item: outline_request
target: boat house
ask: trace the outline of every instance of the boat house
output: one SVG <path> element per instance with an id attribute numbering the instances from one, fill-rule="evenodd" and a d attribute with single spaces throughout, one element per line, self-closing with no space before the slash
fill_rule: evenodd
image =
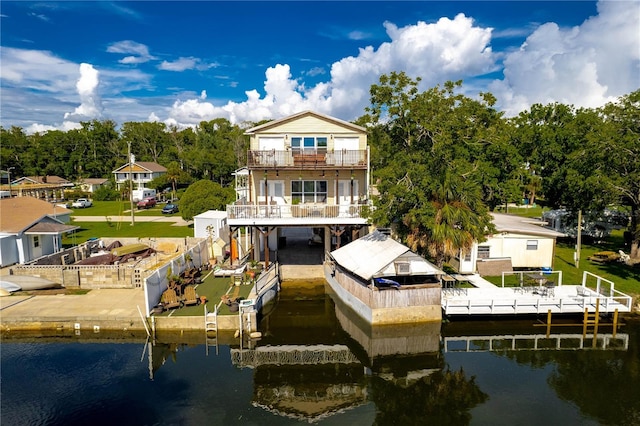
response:
<path id="1" fill-rule="evenodd" d="M 441 304 L 441 280 L 444 272 L 383 232 L 375 231 L 365 236 L 331 252 L 325 267 L 326 278 L 336 297 L 369 323 L 375 325 L 440 321 L 442 317 Z"/>

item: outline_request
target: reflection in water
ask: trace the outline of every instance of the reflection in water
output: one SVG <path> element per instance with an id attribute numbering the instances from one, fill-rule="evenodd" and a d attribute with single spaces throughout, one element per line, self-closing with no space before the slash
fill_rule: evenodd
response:
<path id="1" fill-rule="evenodd" d="M 263 339 L 241 344 L 232 336 L 220 336 L 220 353 L 206 351 L 204 334 L 159 334 L 154 342 L 144 343 L 146 336 L 107 336 L 103 333 L 52 340 L 38 336 L 24 342 L 3 336 L 1 356 L 2 362 L 1 424 L 162 424 L 246 424 L 275 425 L 317 422 L 340 425 L 403 424 L 490 424 L 494 425 L 581 424 L 640 425 L 640 328 L 638 323 L 627 324 L 617 330 L 602 325 L 598 334 L 584 333 L 581 326 L 544 327 L 531 320 L 517 321 L 491 320 L 425 324 L 407 327 L 371 327 L 320 290 L 307 293 L 285 289 L 274 311 L 262 320 Z"/>

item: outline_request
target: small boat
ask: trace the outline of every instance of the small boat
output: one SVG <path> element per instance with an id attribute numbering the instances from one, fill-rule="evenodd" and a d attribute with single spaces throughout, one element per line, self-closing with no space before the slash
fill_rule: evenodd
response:
<path id="1" fill-rule="evenodd" d="M 115 248 L 111 250 L 111 254 L 115 256 L 123 256 L 127 254 L 131 254 L 141 252 L 149 249 L 150 247 L 148 245 L 140 243 L 135 243 L 133 244 L 125 245 Z"/>
<path id="2" fill-rule="evenodd" d="M 60 284 L 44 278 L 32 276 L 12 275 L 0 277 L 0 287 L 10 292 L 34 290 L 46 289 L 60 287 Z"/>

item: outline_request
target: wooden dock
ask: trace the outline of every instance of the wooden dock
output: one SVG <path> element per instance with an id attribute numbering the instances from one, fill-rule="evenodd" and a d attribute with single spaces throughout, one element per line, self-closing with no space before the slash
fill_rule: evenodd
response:
<path id="1" fill-rule="evenodd" d="M 447 316 L 466 315 L 513 315 L 546 314 L 550 311 L 554 314 L 584 314 L 585 310 L 589 312 L 595 312 L 597 306 L 600 314 L 612 313 L 616 311 L 620 313 L 630 312 L 632 305 L 631 297 L 615 290 L 607 291 L 611 294 L 603 294 L 581 285 L 563 285 L 550 288 L 546 287 L 501 287 L 495 286 L 491 288 L 444 288 L 442 292 L 442 304 L 443 314 Z"/>

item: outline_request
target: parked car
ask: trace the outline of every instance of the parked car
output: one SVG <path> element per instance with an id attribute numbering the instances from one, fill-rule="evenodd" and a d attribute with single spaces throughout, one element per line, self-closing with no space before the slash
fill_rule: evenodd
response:
<path id="1" fill-rule="evenodd" d="M 156 206 L 157 202 L 156 198 L 154 197 L 146 197 L 137 203 L 137 208 L 140 209 L 146 209 L 151 208 Z"/>
<path id="2" fill-rule="evenodd" d="M 163 207 L 162 212 L 164 214 L 170 214 L 177 213 L 179 210 L 178 206 L 175 204 L 167 204 Z"/>
<path id="3" fill-rule="evenodd" d="M 71 207 L 74 208 L 84 208 L 91 207 L 92 205 L 92 201 L 88 199 L 84 198 L 80 198 L 78 199 L 72 203 Z"/>

